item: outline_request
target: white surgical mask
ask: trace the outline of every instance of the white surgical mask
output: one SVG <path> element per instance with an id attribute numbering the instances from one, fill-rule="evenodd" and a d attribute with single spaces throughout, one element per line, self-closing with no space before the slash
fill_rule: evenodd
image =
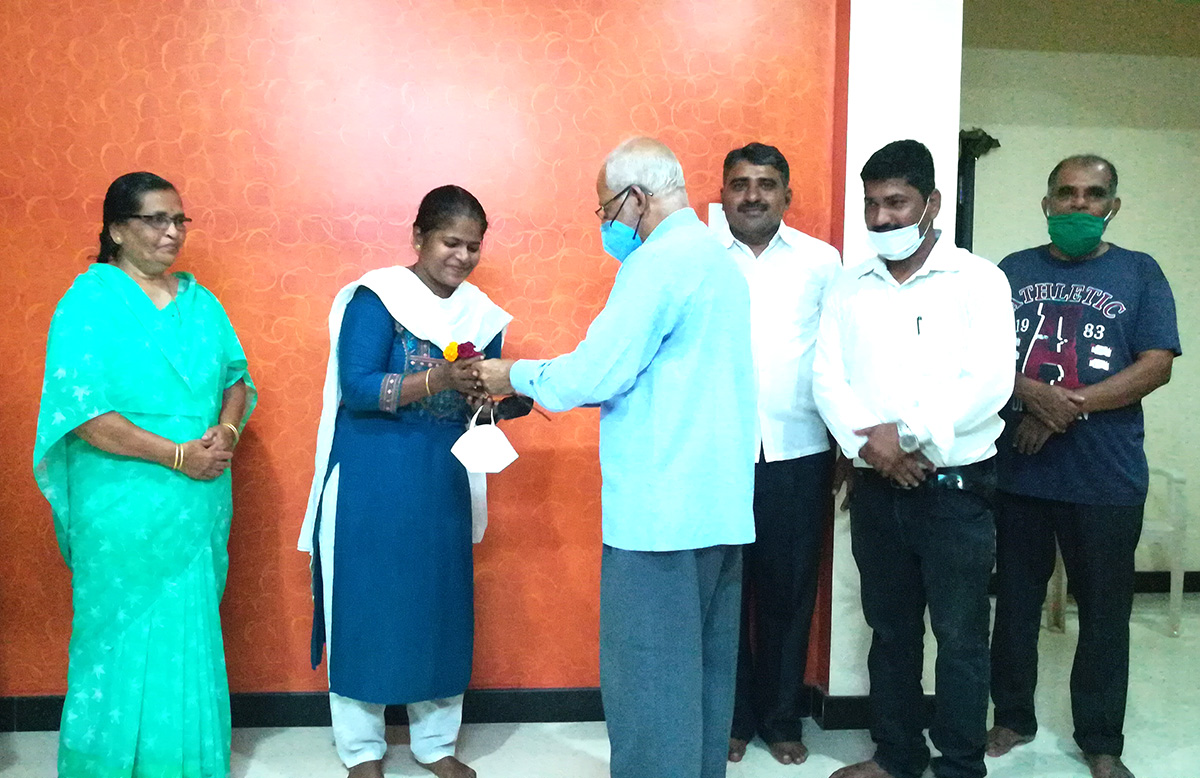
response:
<path id="1" fill-rule="evenodd" d="M 495 424 L 477 425 L 478 417 L 482 407 L 474 413 L 467 430 L 452 446 L 451 452 L 463 465 L 469 473 L 499 473 L 516 459 L 518 455 L 505 435 Z"/>
<path id="2" fill-rule="evenodd" d="M 926 214 L 929 203 L 928 198 L 921 216 L 915 224 L 883 232 L 868 231 L 868 240 L 879 257 L 887 261 L 900 261 L 908 258 L 918 249 L 924 238 L 920 231 L 920 224 Z"/>

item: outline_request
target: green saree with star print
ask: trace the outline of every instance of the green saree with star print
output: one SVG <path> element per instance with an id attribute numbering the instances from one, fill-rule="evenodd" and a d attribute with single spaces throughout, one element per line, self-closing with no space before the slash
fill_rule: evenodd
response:
<path id="1" fill-rule="evenodd" d="M 104 452 L 72 433 L 83 422 L 113 410 L 140 427 L 179 443 L 198 438 L 219 419 L 224 390 L 242 380 L 247 386 L 246 418 L 254 407 L 256 395 L 241 346 L 219 301 L 188 274 L 180 272 L 176 299 L 160 310 L 125 272 L 108 264 L 95 264 L 77 278 L 56 309 L 50 329 L 34 460 L 35 477 L 52 510 L 59 546 L 72 575 L 73 615 L 66 698 L 61 725 L 58 758 L 59 778 L 225 778 L 230 766 L 230 709 L 219 610 L 228 567 L 227 543 L 232 513 L 230 473 L 202 482 L 157 464 Z"/>

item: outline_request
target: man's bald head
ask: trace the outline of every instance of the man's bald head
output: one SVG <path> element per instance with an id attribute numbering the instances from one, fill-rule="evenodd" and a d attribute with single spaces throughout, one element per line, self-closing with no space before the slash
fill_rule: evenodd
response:
<path id="1" fill-rule="evenodd" d="M 1108 192 L 1110 196 L 1115 197 L 1117 193 L 1118 176 L 1115 166 L 1107 159 L 1095 154 L 1081 154 L 1065 158 L 1056 165 L 1049 174 L 1047 185 L 1047 192 L 1053 192 L 1059 183 L 1059 175 L 1064 168 L 1071 167 L 1083 169 L 1094 168 L 1101 170 L 1108 176 Z"/>
<path id="2" fill-rule="evenodd" d="M 656 139 L 645 137 L 635 137 L 623 142 L 611 151 L 604 162 L 605 184 L 610 191 L 617 192 L 634 185 L 653 195 L 662 196 L 684 189 L 685 183 L 682 168 L 674 153 L 664 144 Z"/>
<path id="3" fill-rule="evenodd" d="M 635 137 L 623 142 L 609 153 L 597 176 L 598 213 L 602 221 L 619 220 L 637 230 L 644 240 L 669 214 L 689 206 L 682 168 L 674 153 L 664 143 L 648 137 Z"/>

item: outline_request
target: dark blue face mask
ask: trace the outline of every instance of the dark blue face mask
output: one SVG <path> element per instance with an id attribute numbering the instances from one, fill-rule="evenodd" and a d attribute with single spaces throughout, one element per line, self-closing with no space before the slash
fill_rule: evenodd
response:
<path id="1" fill-rule="evenodd" d="M 621 263 L 640 246 L 644 243 L 637 230 L 640 225 L 641 215 L 636 226 L 632 227 L 619 221 L 615 217 L 602 223 L 600 230 L 603 249 L 611 256 Z M 618 216 L 633 186 L 626 188 L 625 193 L 617 212 Z"/>

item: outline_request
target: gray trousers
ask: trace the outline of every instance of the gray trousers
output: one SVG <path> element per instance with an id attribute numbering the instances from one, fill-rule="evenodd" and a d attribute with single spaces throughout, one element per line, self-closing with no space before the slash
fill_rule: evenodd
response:
<path id="1" fill-rule="evenodd" d="M 721 546 L 673 552 L 627 551 L 604 546 L 602 558 L 600 617 L 600 683 L 611 748 L 611 778 L 723 778 L 726 774 L 728 743 L 733 709 L 740 616 L 742 570 L 740 546 Z"/>

